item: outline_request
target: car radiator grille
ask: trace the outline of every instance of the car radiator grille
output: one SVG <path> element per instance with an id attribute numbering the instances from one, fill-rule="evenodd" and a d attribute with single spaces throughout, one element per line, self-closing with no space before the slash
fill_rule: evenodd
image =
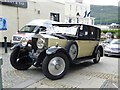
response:
<path id="1" fill-rule="evenodd" d="M 22 37 L 17 36 L 13 36 L 13 40 L 16 41 L 20 41 Z"/>
<path id="2" fill-rule="evenodd" d="M 116 51 L 119 50 L 120 50 L 120 48 L 111 48 L 111 49 Z"/>
<path id="3" fill-rule="evenodd" d="M 36 52 L 38 48 L 37 46 L 37 42 L 38 38 L 32 38 L 32 49 Z"/>

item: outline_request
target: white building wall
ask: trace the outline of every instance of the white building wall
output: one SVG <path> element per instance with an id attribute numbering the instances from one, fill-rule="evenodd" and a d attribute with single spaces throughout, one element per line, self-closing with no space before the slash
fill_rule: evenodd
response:
<path id="1" fill-rule="evenodd" d="M 3 42 L 5 36 L 8 37 L 9 41 L 11 37 L 11 36 L 15 31 L 16 33 L 17 27 L 17 11 L 16 13 L 17 9 L 13 7 L 5 6 L 1 5 L 3 6 L 0 5 L 1 10 L 2 8 L 2 14 L 1 12 L 0 16 L 6 18 L 7 22 L 7 26 L 8 30 L 5 30 L 1 31 L 0 29 L 0 35 L 2 35 L 0 38 L 0 42 Z M 9 9 L 8 10 L 8 8 L 9 8 Z"/>
<path id="2" fill-rule="evenodd" d="M 64 21 L 64 17 L 65 19 L 64 14 L 64 4 L 50 1 L 46 1 L 46 3 L 44 0 L 44 2 L 40 0 L 37 2 L 30 2 L 28 3 L 29 7 L 27 8 L 26 12 L 21 8 L 19 8 L 19 12 L 20 16 L 19 14 L 20 20 L 19 18 L 20 22 L 20 26 L 21 24 L 22 26 L 26 24 L 26 21 L 28 22 L 34 19 L 50 19 L 50 15 L 51 11 L 53 13 L 59 13 L 60 15 L 60 21 Z M 38 11 L 40 11 L 40 14 L 38 14 Z M 25 23 L 23 23 L 24 21 Z"/>
<path id="3" fill-rule="evenodd" d="M 78 23 L 77 20 L 78 17 L 79 23 L 88 24 L 93 24 L 91 25 L 95 24 L 92 22 L 94 22 L 94 18 L 90 17 L 90 15 L 87 17 L 88 16 L 84 17 L 85 16 L 85 12 L 87 11 L 87 15 L 90 11 L 90 5 L 87 5 L 82 3 L 70 2 L 66 2 L 65 5 L 65 20 L 67 24 L 69 21 L 69 19 L 72 19 L 72 22 L 70 23 Z M 75 15 L 78 13 L 79 13 L 79 16 Z"/>
<path id="4" fill-rule="evenodd" d="M 2 18 L 2 6 L 0 4 L 0 15 Z M 2 31 L 0 31 L 0 40 L 2 37 Z"/>

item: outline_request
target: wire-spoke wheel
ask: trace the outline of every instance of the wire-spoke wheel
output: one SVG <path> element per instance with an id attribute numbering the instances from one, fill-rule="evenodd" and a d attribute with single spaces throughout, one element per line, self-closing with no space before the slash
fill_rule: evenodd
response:
<path id="1" fill-rule="evenodd" d="M 96 54 L 95 59 L 93 59 L 94 64 L 95 63 L 98 63 L 100 60 L 101 55 L 100 54 L 100 50 L 98 49 Z"/>
<path id="2" fill-rule="evenodd" d="M 69 54 L 72 60 L 75 60 L 77 58 L 78 52 L 78 47 L 76 42 L 74 41 L 69 41 L 65 48 Z"/>

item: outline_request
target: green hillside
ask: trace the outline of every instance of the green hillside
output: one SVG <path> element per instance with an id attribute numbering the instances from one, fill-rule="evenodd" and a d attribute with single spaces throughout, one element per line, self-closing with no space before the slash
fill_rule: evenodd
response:
<path id="1" fill-rule="evenodd" d="M 95 18 L 95 24 L 105 24 L 118 23 L 118 6 L 105 6 L 95 5 L 91 5 L 91 16 Z"/>

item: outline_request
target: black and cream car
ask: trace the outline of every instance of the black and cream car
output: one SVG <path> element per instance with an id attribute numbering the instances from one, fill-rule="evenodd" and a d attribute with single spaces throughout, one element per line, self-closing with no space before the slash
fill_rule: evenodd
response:
<path id="1" fill-rule="evenodd" d="M 36 67 L 42 67 L 43 74 L 48 78 L 54 80 L 62 78 L 66 73 L 68 70 L 70 65 L 73 64 L 78 64 L 86 60 L 90 60 L 92 59 L 94 63 L 98 63 L 103 55 L 103 50 L 102 46 L 99 45 L 100 37 L 101 30 L 95 26 L 82 24 L 53 24 L 51 29 L 49 30 L 44 30 L 46 31 L 40 34 L 37 34 L 33 37 L 31 42 L 28 43 L 27 39 L 23 37 L 20 43 L 12 47 L 13 50 L 11 54 L 10 59 L 11 64 L 15 69 L 22 70 L 26 70 L 31 67 L 31 65 L 35 66 Z"/>

